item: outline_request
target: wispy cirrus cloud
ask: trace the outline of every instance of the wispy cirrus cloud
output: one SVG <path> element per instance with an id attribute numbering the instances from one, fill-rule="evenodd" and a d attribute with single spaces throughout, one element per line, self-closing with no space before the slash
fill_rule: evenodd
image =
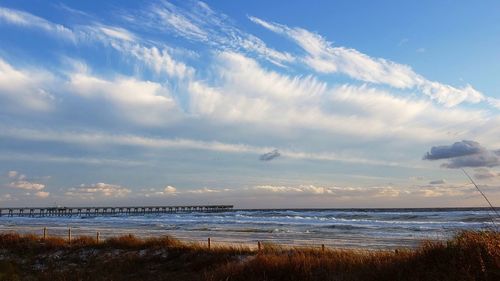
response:
<path id="1" fill-rule="evenodd" d="M 124 17 L 129 21 L 136 23 L 139 27 L 147 25 L 150 30 L 159 30 L 168 32 L 176 36 L 182 37 L 192 41 L 201 42 L 219 50 L 228 50 L 247 52 L 252 53 L 275 64 L 282 66 L 295 60 L 293 56 L 287 52 L 281 52 L 267 46 L 266 43 L 259 38 L 238 28 L 227 15 L 214 10 L 204 2 L 198 1 L 187 1 L 180 5 L 174 5 L 167 1 L 162 1 L 151 5 L 147 11 L 141 14 L 128 14 Z"/>
<path id="2" fill-rule="evenodd" d="M 66 39 L 72 40 L 72 41 L 76 39 L 76 36 L 73 31 L 64 26 L 59 24 L 55 24 L 45 19 L 26 12 L 8 8 L 0 7 L 0 20 L 12 25 L 15 25 L 30 28 L 42 30 L 56 36 L 59 36 Z"/>
<path id="3" fill-rule="evenodd" d="M 422 76 L 416 73 L 408 66 L 400 64 L 381 58 L 373 58 L 352 48 L 340 47 L 336 47 L 330 42 L 320 35 L 298 27 L 289 27 L 284 25 L 266 21 L 256 17 L 250 16 L 249 19 L 253 22 L 269 30 L 287 37 L 291 39 L 299 45 L 307 54 L 303 59 L 306 64 L 316 71 L 322 73 L 340 73 L 345 74 L 354 79 L 377 84 L 382 84 L 397 88 L 406 89 L 417 89 L 433 100 L 448 107 L 452 107 L 464 102 L 471 103 L 476 103 L 487 100 L 485 96 L 470 85 L 459 88 L 426 79 Z"/>
<path id="4" fill-rule="evenodd" d="M 210 151 L 229 153 L 251 154 L 262 155 L 273 149 L 265 146 L 257 146 L 242 144 L 227 143 L 216 141 L 205 141 L 175 138 L 176 139 L 147 137 L 136 135 L 121 135 L 98 132 L 88 132 L 42 131 L 30 129 L 20 129 L 1 126 L 0 136 L 32 141 L 64 143 L 86 146 L 106 146 L 111 145 L 130 146 L 148 149 L 178 149 Z M 351 163 L 360 163 L 370 165 L 397 166 L 403 165 L 401 163 L 337 154 L 330 152 L 307 152 L 287 149 L 283 149 L 278 152 L 282 155 L 292 159 L 304 159 L 324 161 L 335 161 Z M 77 162 L 90 163 L 101 163 L 99 159 L 84 159 L 73 159 Z M 107 160 L 105 158 L 103 163 L 114 163 L 114 160 Z M 68 161 L 70 160 L 57 158 L 53 161 Z M 124 159 L 116 163 L 121 165 Z"/>
<path id="5" fill-rule="evenodd" d="M 54 23 L 30 13 L 22 11 L 0 7 L 0 20 L 17 26 L 33 28 L 43 31 L 51 35 L 60 36 L 67 39 L 70 39 L 73 44 L 87 45 L 92 42 L 99 42 L 118 51 L 135 58 L 154 70 L 159 73 L 164 72 L 174 77 L 182 78 L 193 74 L 194 70 L 183 63 L 173 58 L 168 49 L 160 46 L 153 46 L 146 40 L 141 39 L 138 35 L 123 27 L 94 22 L 86 25 L 77 25 L 70 28 L 63 25 Z"/>

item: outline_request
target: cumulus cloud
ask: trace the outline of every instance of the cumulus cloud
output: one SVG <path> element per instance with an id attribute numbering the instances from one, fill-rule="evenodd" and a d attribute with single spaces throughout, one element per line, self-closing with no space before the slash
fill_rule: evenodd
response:
<path id="1" fill-rule="evenodd" d="M 453 184 L 444 182 L 440 184 L 433 184 L 429 183 L 428 185 L 416 186 L 414 190 L 411 191 L 411 194 L 418 196 L 429 198 L 444 197 L 448 198 L 453 197 L 459 197 L 467 195 L 472 195 L 475 191 L 466 185 L 460 184 L 462 185 Z"/>
<path id="2" fill-rule="evenodd" d="M 16 177 L 20 174 L 16 171 L 8 171 L 7 174 L 8 178 L 18 178 Z"/>
<path id="3" fill-rule="evenodd" d="M 275 193 L 292 193 L 315 194 L 333 194 L 335 188 L 327 187 L 320 187 L 312 185 L 290 186 L 285 186 L 265 185 L 264 185 L 254 187 L 254 189 L 258 191 L 263 191 Z"/>
<path id="4" fill-rule="evenodd" d="M 463 141 L 455 143 L 451 145 L 438 146 L 432 147 L 430 151 L 425 154 L 423 158 L 425 160 L 438 160 L 445 159 L 449 161 L 442 164 L 442 167 L 451 168 L 476 167 L 492 167 L 500 165 L 500 153 L 497 151 L 489 151 L 478 143 L 479 142 L 463 140 Z"/>
<path id="5" fill-rule="evenodd" d="M 448 163 L 441 164 L 443 167 L 450 168 L 476 167 L 494 167 L 500 165 L 500 161 L 499 156 L 489 151 L 485 151 L 485 152 L 477 154 L 466 156 L 454 158 L 450 159 Z"/>
<path id="6" fill-rule="evenodd" d="M 270 161 L 277 158 L 281 156 L 280 152 L 276 149 L 274 151 L 268 152 L 264 154 L 260 155 L 259 160 L 264 161 Z"/>
<path id="7" fill-rule="evenodd" d="M 205 187 L 200 189 L 195 189 L 186 191 L 187 193 L 198 194 L 204 194 L 219 193 L 223 191 L 229 191 L 229 189 L 217 189 Z"/>
<path id="8" fill-rule="evenodd" d="M 35 182 L 27 177 L 27 176 L 17 171 L 12 170 L 7 172 L 7 178 L 11 181 L 8 185 L 9 187 L 14 188 L 19 190 L 30 191 L 24 194 L 27 195 L 33 195 L 39 198 L 46 198 L 51 194 L 44 190 L 46 186 L 44 183 Z M 34 190 L 34 193 L 30 192 Z M 6 199 L 10 199 L 10 196 Z"/>
<path id="9" fill-rule="evenodd" d="M 223 189 L 204 187 L 203 188 L 187 189 L 178 190 L 175 186 L 167 186 L 160 190 L 155 188 L 143 189 L 141 194 L 148 198 L 156 196 L 180 196 L 186 198 L 195 195 L 204 195 L 215 194 L 225 192 L 230 192 L 234 190 L 227 188 Z"/>
<path id="10" fill-rule="evenodd" d="M 0 195 L 0 202 L 16 201 L 18 199 L 14 197 L 10 194 L 2 194 L 4 195 Z"/>
<path id="11" fill-rule="evenodd" d="M 426 160 L 432 160 L 445 159 L 463 156 L 481 153 L 486 150 L 477 142 L 468 140 L 463 140 L 450 145 L 436 146 L 431 148 L 430 152 L 427 152 L 423 159 Z"/>
<path id="12" fill-rule="evenodd" d="M 444 184 L 447 182 L 443 179 L 438 179 L 440 180 L 434 180 L 429 182 L 430 185 L 439 185 Z"/>
<path id="13" fill-rule="evenodd" d="M 15 188 L 27 190 L 41 190 L 45 188 L 45 185 L 40 183 L 37 183 L 23 180 L 19 180 L 10 183 L 10 186 Z"/>
<path id="14" fill-rule="evenodd" d="M 25 190 L 35 190 L 39 191 L 45 188 L 45 185 L 41 183 L 38 183 L 27 180 L 27 176 L 17 171 L 12 170 L 7 172 L 7 176 L 11 181 L 9 184 L 10 187 Z"/>
<path id="15" fill-rule="evenodd" d="M 478 168 L 476 169 L 475 170 L 474 177 L 479 180 L 490 180 L 498 178 L 500 179 L 500 172 L 493 171 L 489 169 L 485 168 Z"/>
<path id="16" fill-rule="evenodd" d="M 338 198 L 367 197 L 365 198 L 374 197 L 385 197 L 389 198 L 394 197 L 398 197 L 403 192 L 396 187 L 390 186 L 355 187 L 348 186 L 344 187 L 338 186 L 326 186 L 306 185 L 290 186 L 268 185 L 253 186 L 253 191 L 286 195 L 303 195 L 310 196 L 327 195 Z"/>
<path id="17" fill-rule="evenodd" d="M 70 188 L 66 191 L 65 195 L 72 197 L 76 197 L 82 199 L 93 199 L 103 197 L 125 197 L 132 191 L 128 188 L 118 185 L 103 183 L 97 183 L 95 184 L 87 185 L 83 184 L 77 187 Z"/>
<path id="18" fill-rule="evenodd" d="M 39 198 L 46 198 L 51 194 L 48 192 L 43 191 L 39 191 L 35 193 L 35 196 Z"/>
<path id="19" fill-rule="evenodd" d="M 171 186 L 166 186 L 161 190 L 159 191 L 153 188 L 144 193 L 144 194 L 146 197 L 159 196 L 174 196 L 178 194 L 179 193 L 175 187 Z"/>

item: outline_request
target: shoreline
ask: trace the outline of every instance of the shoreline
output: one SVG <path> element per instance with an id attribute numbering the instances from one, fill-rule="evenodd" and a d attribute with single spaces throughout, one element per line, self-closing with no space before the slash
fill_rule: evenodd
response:
<path id="1" fill-rule="evenodd" d="M 392 250 L 402 248 L 414 249 L 424 241 L 444 241 L 448 237 L 433 237 L 429 236 L 424 238 L 404 239 L 387 238 L 383 239 L 372 239 L 368 241 L 360 237 L 356 239 L 350 236 L 350 240 L 345 240 L 341 237 L 317 238 L 313 238 L 309 239 L 296 237 L 290 240 L 286 239 L 266 236 L 261 233 L 253 233 L 243 232 L 241 236 L 236 235 L 222 231 L 203 231 L 199 232 L 195 231 L 176 231 L 154 230 L 147 230 L 147 232 L 138 232 L 134 229 L 98 228 L 87 229 L 71 226 L 72 233 L 73 237 L 86 236 L 94 237 L 98 231 L 102 239 L 105 239 L 119 236 L 132 235 L 144 239 L 166 236 L 171 236 L 185 243 L 207 243 L 207 239 L 210 238 L 213 244 L 230 245 L 241 245 L 251 247 L 256 247 L 258 241 L 264 243 L 277 244 L 288 247 L 296 247 L 311 248 L 324 246 L 337 249 L 370 250 Z M 19 233 L 25 235 L 41 236 L 43 233 L 43 227 L 21 226 L 7 227 L 2 228 L 0 234 L 13 233 Z M 47 227 L 48 236 L 58 238 L 66 238 L 69 227 Z"/>

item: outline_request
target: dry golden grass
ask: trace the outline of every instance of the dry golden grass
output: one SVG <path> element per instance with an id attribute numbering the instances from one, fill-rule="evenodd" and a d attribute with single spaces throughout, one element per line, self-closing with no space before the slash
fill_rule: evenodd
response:
<path id="1" fill-rule="evenodd" d="M 327 249 L 323 251 L 319 248 L 293 248 L 265 243 L 261 252 L 242 246 L 213 246 L 209 250 L 205 244 L 197 243 L 185 243 L 169 236 L 143 239 L 130 235 L 110 238 L 98 244 L 94 237 L 83 236 L 74 238 L 70 244 L 64 239 L 51 237 L 44 240 L 34 235 L 21 235 L 16 233 L 0 234 L 0 280 L 187 280 L 301 280 L 305 281 L 324 280 L 500 280 L 500 234 L 496 232 L 468 232 L 461 233 L 449 241 L 441 242 L 424 242 L 419 248 L 394 251 L 375 251 Z"/>

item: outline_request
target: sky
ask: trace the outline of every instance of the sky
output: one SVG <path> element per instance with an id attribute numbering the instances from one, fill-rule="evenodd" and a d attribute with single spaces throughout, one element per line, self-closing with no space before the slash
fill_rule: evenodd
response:
<path id="1" fill-rule="evenodd" d="M 232 204 L 237 208 L 346 208 L 488 206 L 461 170 L 468 172 L 495 205 L 500 205 L 500 26 L 498 1 L 206 1 L 54 1 L 0 0 L 0 206 L 62 206 Z"/>

